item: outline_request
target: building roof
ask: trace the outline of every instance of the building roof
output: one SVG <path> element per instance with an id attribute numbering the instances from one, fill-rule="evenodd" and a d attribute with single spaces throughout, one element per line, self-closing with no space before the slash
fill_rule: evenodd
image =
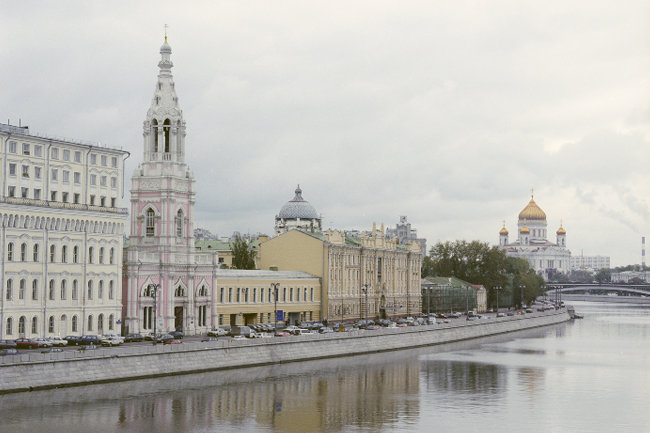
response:
<path id="1" fill-rule="evenodd" d="M 279 219 L 320 219 L 320 218 L 313 206 L 307 201 L 302 198 L 302 191 L 298 185 L 296 189 L 294 198 L 286 203 L 281 209 L 277 217 Z"/>
<path id="2" fill-rule="evenodd" d="M 531 200 L 523 210 L 519 214 L 519 221 L 526 220 L 546 220 L 546 215 L 542 209 L 536 204 L 532 196 L 531 195 Z"/>

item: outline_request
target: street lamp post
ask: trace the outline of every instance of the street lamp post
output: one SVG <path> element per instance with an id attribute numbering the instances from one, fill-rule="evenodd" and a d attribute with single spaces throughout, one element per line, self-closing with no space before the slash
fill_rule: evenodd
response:
<path id="1" fill-rule="evenodd" d="M 361 291 L 365 296 L 365 302 L 366 308 L 365 313 L 363 310 L 363 305 L 360 305 L 361 309 L 360 314 L 360 320 L 361 318 L 361 314 L 363 311 L 364 313 L 363 318 L 365 321 L 367 318 L 368 298 L 368 290 L 370 285 L 366 283 L 367 284 L 363 284 L 363 288 L 362 286 Z"/>
<path id="2" fill-rule="evenodd" d="M 156 284 L 154 283 L 149 285 L 149 287 L 151 291 L 151 295 L 153 299 L 153 318 L 154 324 L 153 345 L 157 344 L 157 292 L 160 287 L 160 284 Z"/>
<path id="3" fill-rule="evenodd" d="M 279 291 L 279 283 L 271 283 L 271 288 L 274 289 L 274 318 L 275 326 L 274 324 L 275 332 L 277 332 L 277 302 Z"/>
<path id="4" fill-rule="evenodd" d="M 497 316 L 498 318 L 499 308 L 499 290 L 502 288 L 499 286 L 497 286 L 493 288 L 496 292 L 496 310 Z"/>
<path id="5" fill-rule="evenodd" d="M 521 308 L 523 308 L 524 302 L 523 293 L 524 295 L 524 284 L 522 284 L 520 285 L 521 293 Z"/>

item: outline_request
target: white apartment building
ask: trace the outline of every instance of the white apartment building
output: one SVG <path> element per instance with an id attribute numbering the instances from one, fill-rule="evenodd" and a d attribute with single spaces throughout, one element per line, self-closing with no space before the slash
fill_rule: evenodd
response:
<path id="1" fill-rule="evenodd" d="M 589 271 L 597 271 L 603 269 L 610 269 L 610 256 L 601 256 L 597 255 L 595 256 L 571 256 L 571 270 L 580 271 L 580 270 Z"/>
<path id="2" fill-rule="evenodd" d="M 121 332 L 122 280 L 121 269 L 123 238 L 127 212 L 122 203 L 124 192 L 124 160 L 129 152 L 85 143 L 31 135 L 28 128 L 0 124 L 0 245 L 3 260 L 0 264 L 0 339 L 26 337 L 117 333 Z"/>

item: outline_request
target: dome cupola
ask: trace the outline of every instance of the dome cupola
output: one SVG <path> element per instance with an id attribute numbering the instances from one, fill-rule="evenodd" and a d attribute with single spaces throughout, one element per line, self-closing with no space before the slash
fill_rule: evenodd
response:
<path id="1" fill-rule="evenodd" d="M 539 220 L 546 221 L 546 214 L 535 202 L 531 194 L 531 200 L 527 205 L 519 214 L 519 220 Z"/>
<path id="2" fill-rule="evenodd" d="M 316 231 L 321 231 L 321 217 L 310 203 L 302 198 L 302 191 L 299 184 L 295 191 L 295 195 L 293 199 L 284 204 L 275 218 L 275 229 L 278 234 L 283 233 L 293 228 Z"/>

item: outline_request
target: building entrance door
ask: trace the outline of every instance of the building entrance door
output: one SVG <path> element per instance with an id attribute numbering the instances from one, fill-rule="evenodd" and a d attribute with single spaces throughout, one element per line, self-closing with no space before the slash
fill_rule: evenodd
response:
<path id="1" fill-rule="evenodd" d="M 181 306 L 177 307 L 174 307 L 175 324 L 174 324 L 176 332 L 177 331 L 183 331 L 183 318 L 184 308 Z"/>

